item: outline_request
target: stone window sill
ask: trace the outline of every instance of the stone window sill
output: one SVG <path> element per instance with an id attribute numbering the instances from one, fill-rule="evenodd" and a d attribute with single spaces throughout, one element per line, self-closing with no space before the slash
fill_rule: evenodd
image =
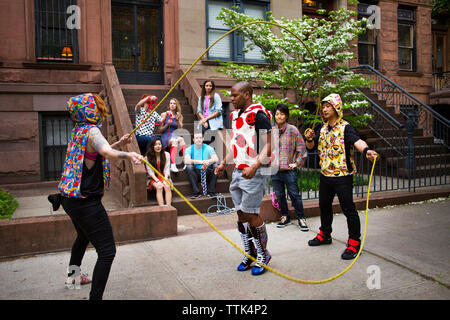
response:
<path id="1" fill-rule="evenodd" d="M 36 69 L 45 69 L 66 70 L 87 70 L 91 68 L 91 64 L 81 64 L 63 63 L 31 62 L 24 62 L 23 65 L 25 68 Z"/>
<path id="2" fill-rule="evenodd" d="M 270 65 L 269 63 L 257 62 L 245 62 L 227 61 L 223 61 L 224 62 L 233 62 L 234 64 L 241 65 L 253 65 L 262 66 L 266 66 Z M 213 60 L 201 60 L 202 65 L 219 66 L 222 61 L 221 61 Z"/>
<path id="3" fill-rule="evenodd" d="M 401 76 L 418 77 L 422 77 L 423 75 L 423 73 L 414 71 L 399 71 L 398 70 L 397 75 Z"/>

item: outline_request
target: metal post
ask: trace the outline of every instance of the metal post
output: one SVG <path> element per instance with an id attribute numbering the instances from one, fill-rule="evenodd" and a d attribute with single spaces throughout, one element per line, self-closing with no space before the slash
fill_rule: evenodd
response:
<path id="1" fill-rule="evenodd" d="M 414 172 L 416 168 L 415 156 L 414 145 L 414 131 L 416 123 L 415 122 L 415 115 L 413 111 L 414 110 L 409 110 L 408 114 L 408 118 L 406 122 L 407 127 L 408 143 L 408 149 L 405 164 L 405 168 L 408 169 L 408 188 L 410 189 L 413 170 Z"/>

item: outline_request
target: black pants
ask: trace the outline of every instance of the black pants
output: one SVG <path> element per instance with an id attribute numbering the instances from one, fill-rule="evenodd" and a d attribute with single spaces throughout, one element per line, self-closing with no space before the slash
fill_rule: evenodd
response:
<path id="1" fill-rule="evenodd" d="M 337 194 L 342 211 L 347 219 L 347 223 L 349 235 L 349 238 L 359 241 L 361 235 L 360 232 L 360 219 L 353 200 L 353 195 L 352 191 L 353 187 L 353 176 L 351 175 L 340 177 L 326 177 L 320 174 L 319 199 L 321 225 L 320 229 L 327 235 L 331 234 L 332 230 L 333 215 L 332 206 L 333 199 Z"/>
<path id="2" fill-rule="evenodd" d="M 194 165 L 186 165 L 186 172 L 191 186 L 193 190 L 193 194 L 199 194 L 200 192 L 198 183 L 201 178 L 201 170 L 194 167 Z M 208 166 L 206 171 L 207 191 L 209 193 L 215 193 L 216 184 L 217 180 L 217 176 L 214 173 L 214 171 L 217 166 L 216 164 L 212 164 Z"/>
<path id="3" fill-rule="evenodd" d="M 98 258 L 92 276 L 92 285 L 90 295 L 90 300 L 101 300 L 104 292 L 116 251 L 115 243 L 112 228 L 108 217 L 100 198 L 89 198 L 83 199 L 67 198 L 63 197 L 61 203 L 65 211 L 70 217 L 77 232 L 77 237 L 72 248 L 70 262 L 70 266 L 74 265 L 80 266 L 87 247 L 90 241 L 97 252 Z"/>

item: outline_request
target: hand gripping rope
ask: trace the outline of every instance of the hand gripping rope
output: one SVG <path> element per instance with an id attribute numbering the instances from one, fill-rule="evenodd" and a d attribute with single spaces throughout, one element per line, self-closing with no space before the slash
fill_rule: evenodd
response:
<path id="1" fill-rule="evenodd" d="M 275 23 L 267 21 L 255 21 L 236 26 L 220 37 L 203 52 L 172 87 L 151 112 L 130 134 L 128 138 L 141 126 L 170 94 L 181 81 L 186 76 L 202 57 L 205 54 L 218 42 L 231 33 L 243 27 L 255 24 L 266 24 L 278 27 L 292 34 L 305 48 L 312 59 L 316 68 L 316 73 L 318 84 L 318 105 L 313 124 L 313 128 L 316 122 L 321 103 L 320 76 L 318 68 L 314 57 L 309 49 L 299 37 L 290 30 L 285 27 Z M 357 261 L 362 251 L 364 246 L 367 228 L 367 223 L 369 203 L 369 196 L 373 173 L 378 155 L 376 155 L 373 162 L 368 187 L 366 205 L 365 220 L 364 233 L 360 249 L 357 255 L 350 265 L 341 272 L 334 276 L 327 279 L 319 280 L 305 280 L 289 276 L 278 271 L 258 261 L 258 263 L 271 272 L 281 277 L 291 281 L 307 284 L 322 284 L 337 279 L 349 270 Z M 255 262 L 257 262 L 255 258 L 247 254 L 237 245 L 228 238 L 209 221 L 187 198 L 169 181 L 144 158 L 142 161 L 151 168 L 165 181 L 169 184 L 169 185 L 206 223 L 229 243 L 248 258 Z"/>

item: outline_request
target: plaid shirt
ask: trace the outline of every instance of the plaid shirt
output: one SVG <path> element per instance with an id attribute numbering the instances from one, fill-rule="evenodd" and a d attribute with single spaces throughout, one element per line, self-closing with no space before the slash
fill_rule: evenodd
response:
<path id="1" fill-rule="evenodd" d="M 273 126 L 274 132 L 278 132 L 279 136 L 279 169 L 282 170 L 289 169 L 289 164 L 296 163 L 298 167 L 302 167 L 307 157 L 307 151 L 305 143 L 301 135 L 296 127 L 287 123 L 286 122 L 282 129 L 279 129 L 277 125 Z"/>

